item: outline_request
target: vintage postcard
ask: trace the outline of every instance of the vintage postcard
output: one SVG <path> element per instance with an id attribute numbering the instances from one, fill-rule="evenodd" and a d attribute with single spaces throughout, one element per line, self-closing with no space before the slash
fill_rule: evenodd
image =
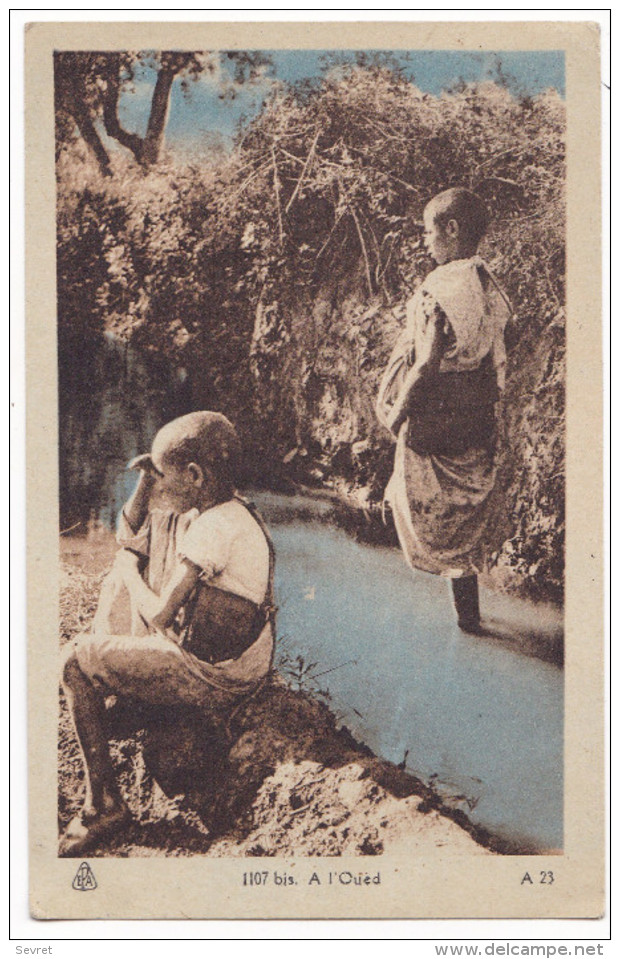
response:
<path id="1" fill-rule="evenodd" d="M 604 911 L 602 436 L 599 43 L 597 23 L 48 23 L 26 27 L 29 751 L 31 912 L 37 918 L 595 918 Z"/>

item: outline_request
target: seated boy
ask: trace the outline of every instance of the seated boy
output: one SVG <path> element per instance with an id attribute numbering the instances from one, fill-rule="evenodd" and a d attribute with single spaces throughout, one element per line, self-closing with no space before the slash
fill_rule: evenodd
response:
<path id="1" fill-rule="evenodd" d="M 85 764 L 86 798 L 80 814 L 69 824 L 61 841 L 60 855 L 77 856 L 130 818 L 114 776 L 105 729 L 105 697 L 113 693 L 156 705 L 194 705 L 221 722 L 242 696 L 252 692 L 270 670 L 273 652 L 273 545 L 257 512 L 235 494 L 235 470 L 240 450 L 234 427 L 221 413 L 195 412 L 170 422 L 156 434 L 151 453 L 139 457 L 130 465 L 141 472 L 138 484 L 121 515 L 117 540 L 122 547 L 103 586 L 92 634 L 78 637 L 65 658 L 61 680 Z M 131 624 L 122 636 L 112 627 L 120 587 L 131 601 Z M 167 509 L 151 508 L 153 499 L 168 505 Z"/>

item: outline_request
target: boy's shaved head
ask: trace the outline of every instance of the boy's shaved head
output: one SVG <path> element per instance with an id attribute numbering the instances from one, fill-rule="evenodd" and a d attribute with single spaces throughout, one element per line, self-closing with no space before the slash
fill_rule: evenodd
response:
<path id="1" fill-rule="evenodd" d="M 442 227 L 452 219 L 458 223 L 461 236 L 467 242 L 478 244 L 488 229 L 489 216 L 485 203 L 478 195 L 464 188 L 459 187 L 446 190 L 433 197 L 426 208 L 431 214 L 435 223 Z"/>
<path id="2" fill-rule="evenodd" d="M 241 453 L 240 443 L 234 426 L 223 414 L 209 411 L 197 411 L 185 415 L 170 422 L 160 429 L 153 442 L 152 453 L 154 459 L 181 468 L 192 462 L 215 473 L 221 480 L 234 486 Z"/>

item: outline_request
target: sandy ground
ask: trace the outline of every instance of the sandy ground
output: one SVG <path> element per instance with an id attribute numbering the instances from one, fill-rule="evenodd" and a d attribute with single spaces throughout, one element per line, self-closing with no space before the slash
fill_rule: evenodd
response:
<path id="1" fill-rule="evenodd" d="M 205 727 L 197 713 L 145 713 L 134 705 L 109 702 L 111 749 L 122 790 L 135 820 L 121 833 L 101 843 L 90 855 L 111 856 L 311 856 L 378 855 L 398 848 L 425 855 L 444 846 L 453 852 L 484 855 L 515 851 L 470 823 L 462 811 L 445 808 L 437 795 L 402 769 L 377 757 L 338 726 L 328 707 L 302 690 L 292 690 L 276 672 L 260 693 L 240 709 L 231 724 L 228 739 Z M 61 642 L 68 643 L 77 632 L 87 631 L 95 608 L 101 576 L 66 563 L 61 587 Z M 81 805 L 84 787 L 81 757 L 65 703 L 61 698 L 59 737 L 59 827 L 61 831 Z"/>

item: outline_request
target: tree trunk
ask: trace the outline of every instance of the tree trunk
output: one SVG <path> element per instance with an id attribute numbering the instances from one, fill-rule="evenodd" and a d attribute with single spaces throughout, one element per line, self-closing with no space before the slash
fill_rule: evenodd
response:
<path id="1" fill-rule="evenodd" d="M 93 153 L 103 176 L 111 176 L 111 170 L 109 157 L 93 122 L 91 115 L 83 97 L 81 96 L 79 91 L 65 87 L 64 96 L 66 107 L 73 117 L 81 135 L 87 145 Z"/>
<path id="2" fill-rule="evenodd" d="M 159 70 L 153 94 L 150 113 L 146 135 L 143 142 L 142 163 L 146 166 L 153 165 L 158 161 L 164 141 L 165 130 L 169 112 L 171 89 L 177 71 L 165 67 Z"/>
<path id="3" fill-rule="evenodd" d="M 113 65 L 107 80 L 107 93 L 104 104 L 104 122 L 107 133 L 123 146 L 130 150 L 137 161 L 147 168 L 158 161 L 163 144 L 169 109 L 171 88 L 178 69 L 164 66 L 159 70 L 153 94 L 146 134 L 144 138 L 125 130 L 121 125 L 118 114 L 118 108 L 120 92 L 120 83 L 118 66 Z"/>
<path id="4" fill-rule="evenodd" d="M 138 162 L 142 162 L 143 148 L 143 140 L 138 135 L 130 133 L 121 126 L 118 114 L 118 108 L 120 93 L 119 63 L 117 59 L 112 61 L 107 77 L 107 89 L 103 107 L 103 116 L 105 128 L 109 136 L 131 151 L 134 157 Z"/>

